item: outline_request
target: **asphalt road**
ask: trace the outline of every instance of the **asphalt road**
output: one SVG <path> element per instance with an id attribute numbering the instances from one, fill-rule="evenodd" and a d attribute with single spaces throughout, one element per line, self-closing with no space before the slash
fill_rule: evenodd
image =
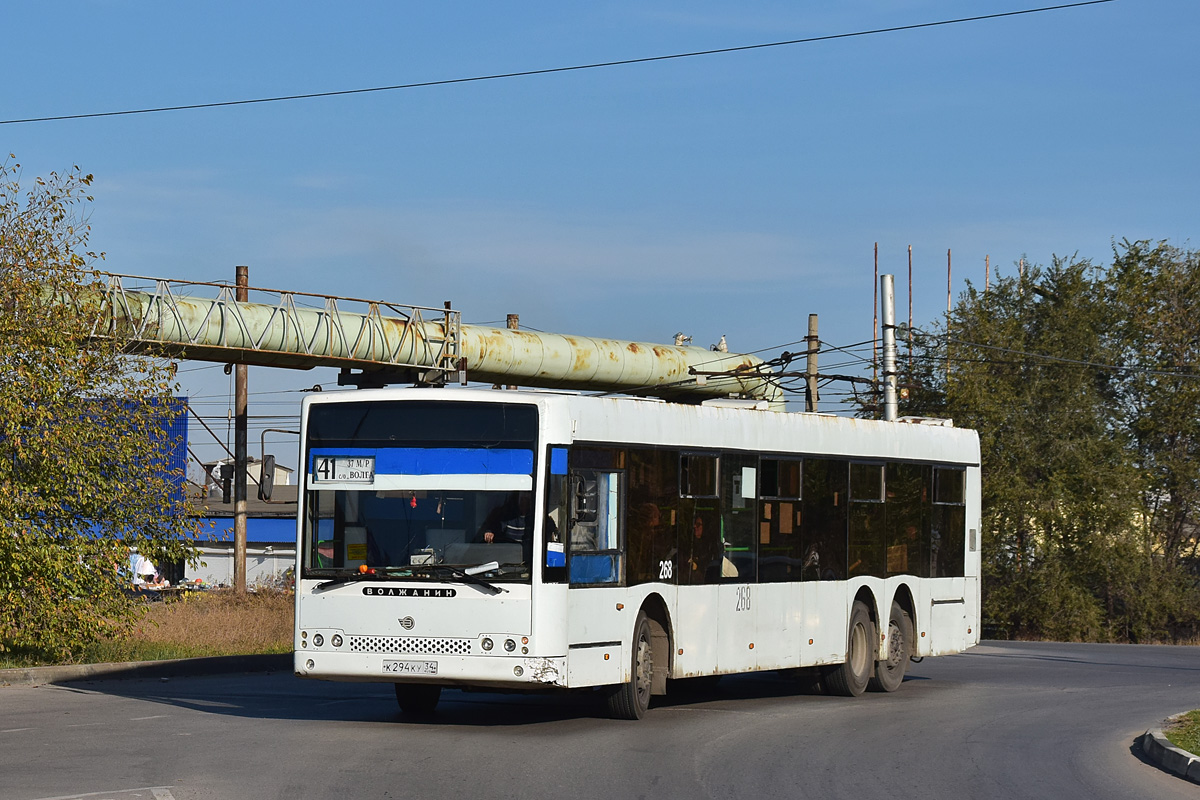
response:
<path id="1" fill-rule="evenodd" d="M 695 798 L 1193 798 L 1200 797 L 1200 789 L 1141 760 L 1133 739 L 1171 713 L 1200 706 L 1200 648 L 998 643 L 914 665 L 899 692 L 852 699 L 796 694 L 787 680 L 773 676 L 726 677 L 717 689 L 659 700 L 642 722 L 613 721 L 589 696 L 556 697 L 447 692 L 433 720 L 412 722 L 399 714 L 389 685 L 312 683 L 281 674 L 90 682 L 53 686 L 0 688 L 0 800 L 93 798 L 171 800 L 265 798 Z"/>

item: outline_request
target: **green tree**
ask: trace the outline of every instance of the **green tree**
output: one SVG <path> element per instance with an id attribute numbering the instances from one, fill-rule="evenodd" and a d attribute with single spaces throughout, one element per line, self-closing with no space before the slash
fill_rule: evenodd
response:
<path id="1" fill-rule="evenodd" d="M 1179 556 L 1195 544 L 1196 432 L 1196 382 L 1177 377 L 1196 363 L 1196 329 L 1181 310 L 1196 301 L 1179 253 L 1129 245 L 1109 270 L 1082 261 L 1057 260 L 1048 268 L 1031 267 L 1021 277 L 1001 277 L 986 293 L 969 286 L 945 323 L 919 338 L 904 413 L 947 416 L 980 432 L 983 465 L 984 619 L 1011 635 L 1090 640 L 1148 640 L 1195 634 L 1198 613 L 1195 576 L 1180 567 Z"/>
<path id="2" fill-rule="evenodd" d="M 1162 557 L 1171 565 L 1184 558 L 1194 561 L 1197 555 L 1197 524 L 1200 519 L 1200 327 L 1196 315 L 1200 305 L 1200 254 L 1168 246 L 1165 242 L 1126 241 L 1114 250 L 1114 262 L 1108 286 L 1112 338 L 1121 363 L 1130 368 L 1115 375 L 1113 381 L 1121 423 L 1129 432 L 1140 467 L 1146 476 L 1142 500 L 1148 534 L 1153 537 Z"/>
<path id="3" fill-rule="evenodd" d="M 99 311 L 98 277 L 89 268 L 102 256 L 88 250 L 89 227 L 85 215 L 92 177 L 75 170 L 38 179 L 22 192 L 20 167 L 11 155 L 0 169 L 0 649 L 65 659 L 91 641 L 120 632 L 132 624 L 137 607 L 124 595 L 131 546 L 160 563 L 194 556 L 188 541 L 194 525 L 183 512 L 182 477 L 165 469 L 164 422 L 178 411 L 169 402 L 172 386 L 169 363 L 123 355 L 121 341 L 91 339 L 91 325 Z"/>

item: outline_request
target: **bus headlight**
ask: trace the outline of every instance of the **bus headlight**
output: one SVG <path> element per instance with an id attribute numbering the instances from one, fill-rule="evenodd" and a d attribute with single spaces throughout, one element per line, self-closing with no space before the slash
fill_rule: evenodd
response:
<path id="1" fill-rule="evenodd" d="M 482 639 L 481 644 L 482 649 L 486 652 L 492 651 L 493 647 L 493 642 L 490 638 L 486 637 Z"/>
<path id="2" fill-rule="evenodd" d="M 319 647 L 323 646 L 324 638 L 322 634 L 318 633 L 314 635 L 312 640 L 315 647 Z"/>
<path id="3" fill-rule="evenodd" d="M 504 643 L 504 647 L 507 652 L 513 652 L 516 647 L 516 643 L 511 639 L 506 639 Z"/>
<path id="4" fill-rule="evenodd" d="M 342 647 L 343 641 L 343 637 L 339 634 L 334 634 L 331 638 L 331 643 L 333 647 L 338 648 Z"/>

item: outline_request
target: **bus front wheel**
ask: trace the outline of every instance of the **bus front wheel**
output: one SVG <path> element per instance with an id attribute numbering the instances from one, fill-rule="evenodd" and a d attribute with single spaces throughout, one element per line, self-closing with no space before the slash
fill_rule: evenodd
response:
<path id="1" fill-rule="evenodd" d="M 441 685 L 394 683 L 396 697 L 399 707 L 405 714 L 414 715 L 424 715 L 431 714 L 435 709 L 440 699 L 442 689 Z"/>
<path id="2" fill-rule="evenodd" d="M 639 612 L 635 622 L 632 644 L 630 681 L 609 688 L 606 700 L 609 712 L 614 718 L 634 720 L 643 718 L 648 708 L 652 689 L 652 680 L 654 672 L 652 631 L 649 619 L 644 612 Z"/>
<path id="3" fill-rule="evenodd" d="M 824 684 L 830 694 L 846 696 L 860 696 L 865 690 L 874 673 L 875 655 L 877 648 L 875 628 L 866 605 L 860 601 L 855 601 L 852 607 L 849 622 L 846 661 L 830 668 L 824 673 Z"/>

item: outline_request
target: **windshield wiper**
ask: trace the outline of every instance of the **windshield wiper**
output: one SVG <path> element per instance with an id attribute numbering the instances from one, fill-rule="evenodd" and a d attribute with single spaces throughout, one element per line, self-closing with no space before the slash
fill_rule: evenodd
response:
<path id="1" fill-rule="evenodd" d="M 315 589 L 324 589 L 339 585 L 362 580 L 394 580 L 403 578 L 405 576 L 393 574 L 390 568 L 377 568 L 367 572 L 353 572 L 338 576 L 317 585 Z"/>
<path id="2" fill-rule="evenodd" d="M 472 567 L 462 568 L 445 564 L 431 564 L 419 565 L 411 567 L 411 574 L 425 574 L 434 570 L 445 570 L 466 583 L 480 586 L 487 589 L 492 595 L 508 591 L 477 576 L 477 574 L 499 569 L 499 564 L 494 561 Z"/>

